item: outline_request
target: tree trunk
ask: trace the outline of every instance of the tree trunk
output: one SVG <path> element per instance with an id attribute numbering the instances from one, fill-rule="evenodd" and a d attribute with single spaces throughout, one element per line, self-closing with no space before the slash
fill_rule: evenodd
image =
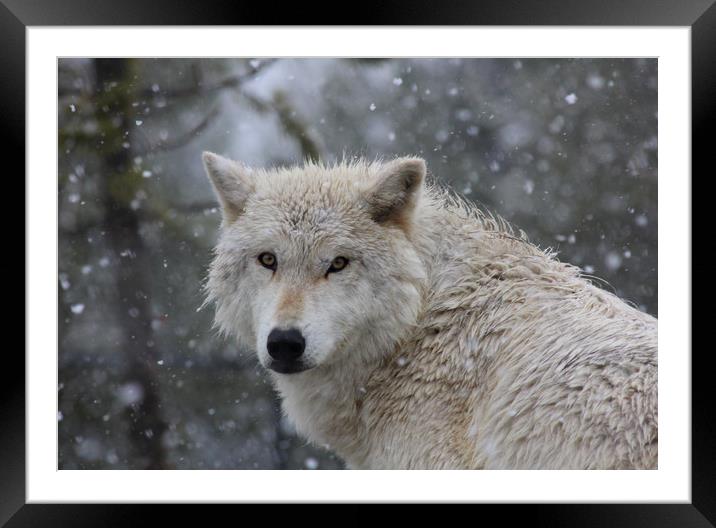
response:
<path id="1" fill-rule="evenodd" d="M 105 212 L 103 224 L 104 236 L 113 256 L 116 282 L 118 321 L 126 338 L 122 348 L 127 364 L 125 383 L 134 389 L 134 402 L 128 406 L 132 446 L 138 452 L 141 469 L 164 469 L 168 467 L 162 438 L 167 426 L 162 417 L 160 395 L 156 373 L 157 355 L 153 340 L 151 323 L 152 317 L 149 284 L 151 278 L 146 275 L 150 270 L 148 252 L 140 235 L 140 221 L 130 203 L 140 183 L 132 165 L 131 149 L 122 144 L 132 139 L 126 133 L 130 126 L 132 81 L 129 61 L 125 59 L 95 59 L 96 88 L 98 95 L 97 117 L 104 142 L 101 147 L 102 167 L 99 185 Z"/>

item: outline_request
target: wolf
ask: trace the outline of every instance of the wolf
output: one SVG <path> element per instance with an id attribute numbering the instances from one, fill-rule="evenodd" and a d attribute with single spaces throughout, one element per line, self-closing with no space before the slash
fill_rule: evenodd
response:
<path id="1" fill-rule="evenodd" d="M 240 346 L 254 351 L 281 397 L 283 410 L 302 436 L 337 453 L 351 469 L 652 469 L 657 467 L 657 320 L 589 282 L 577 267 L 561 262 L 503 221 L 436 185 L 426 184 L 426 162 L 416 157 L 325 164 L 309 162 L 291 168 L 255 169 L 206 151 L 203 163 L 222 209 L 222 222 L 207 282 L 207 301 L 215 304 L 215 325 Z"/>

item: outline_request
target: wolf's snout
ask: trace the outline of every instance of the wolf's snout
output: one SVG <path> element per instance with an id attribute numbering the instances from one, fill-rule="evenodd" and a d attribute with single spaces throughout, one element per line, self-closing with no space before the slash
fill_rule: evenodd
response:
<path id="1" fill-rule="evenodd" d="M 274 360 L 287 363 L 295 361 L 303 354 L 305 347 L 305 339 L 299 330 L 293 328 L 285 330 L 274 328 L 269 334 L 267 340 L 267 348 L 269 354 Z"/>

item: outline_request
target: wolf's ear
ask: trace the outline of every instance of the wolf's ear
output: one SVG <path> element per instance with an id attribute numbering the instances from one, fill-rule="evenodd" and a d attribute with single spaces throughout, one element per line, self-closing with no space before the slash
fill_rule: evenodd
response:
<path id="1" fill-rule="evenodd" d="M 424 160 L 419 158 L 398 158 L 384 166 L 378 175 L 376 180 L 368 190 L 365 198 L 369 213 L 375 222 L 382 223 L 392 222 L 402 227 L 406 226 L 421 193 L 426 172 L 426 165 Z"/>
<path id="2" fill-rule="evenodd" d="M 201 154 L 204 166 L 221 206 L 224 223 L 228 225 L 236 220 L 243 212 L 246 200 L 254 190 L 253 182 L 250 177 L 247 168 L 238 163 L 208 151 Z"/>

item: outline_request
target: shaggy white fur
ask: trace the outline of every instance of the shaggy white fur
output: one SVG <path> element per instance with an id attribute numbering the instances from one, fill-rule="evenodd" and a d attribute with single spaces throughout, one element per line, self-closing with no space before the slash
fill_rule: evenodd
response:
<path id="1" fill-rule="evenodd" d="M 266 336 L 272 327 L 292 325 L 306 336 L 305 361 L 313 368 L 296 374 L 269 373 L 283 399 L 283 409 L 302 435 L 319 444 L 331 446 L 352 468 L 393 469 L 602 469 L 657 468 L 657 321 L 583 279 L 578 268 L 558 261 L 501 220 L 442 190 L 424 185 L 425 165 L 419 158 L 403 158 L 390 162 L 359 162 L 254 171 L 208 152 L 203 158 L 225 215 L 208 283 L 209 301 L 215 302 L 217 327 L 257 353 L 262 364 L 267 365 Z M 274 274 L 256 264 L 256 255 L 270 250 L 279 261 Z M 326 265 L 338 255 L 351 262 L 341 273 L 325 274 Z"/>

